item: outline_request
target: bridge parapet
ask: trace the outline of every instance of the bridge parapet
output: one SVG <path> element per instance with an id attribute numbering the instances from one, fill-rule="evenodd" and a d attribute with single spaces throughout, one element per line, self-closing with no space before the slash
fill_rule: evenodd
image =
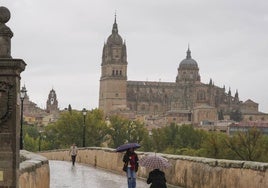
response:
<path id="1" fill-rule="evenodd" d="M 35 188 L 49 188 L 50 184 L 50 173 L 48 160 L 44 157 L 27 151 L 25 150 L 21 150 L 20 153 L 21 159 L 19 173 L 19 187 L 22 188 L 30 188 L 28 187 Z"/>
<path id="2" fill-rule="evenodd" d="M 176 155 L 158 154 L 168 159 L 172 166 L 170 169 L 165 170 L 167 182 L 172 185 L 189 188 L 243 188 L 252 187 L 259 188 L 268 187 L 268 163 L 264 163 L 247 161 L 240 161 L 195 157 Z M 117 153 L 114 149 L 106 148 L 91 147 L 89 148 L 80 148 L 77 158 L 77 162 L 88 164 L 109 170 L 116 173 L 125 174 L 122 170 L 123 163 L 122 158 L 124 153 Z M 70 161 L 69 150 L 54 150 L 52 151 L 43 152 L 39 154 L 51 160 L 61 160 Z M 148 169 L 141 167 L 138 172 L 138 177 L 146 178 L 149 172 Z M 147 152 L 137 152 L 140 158 L 148 154 Z"/>

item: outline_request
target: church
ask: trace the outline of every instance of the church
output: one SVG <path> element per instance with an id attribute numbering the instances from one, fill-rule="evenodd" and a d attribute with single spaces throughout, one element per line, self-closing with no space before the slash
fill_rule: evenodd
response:
<path id="1" fill-rule="evenodd" d="M 99 107 L 107 117 L 114 114 L 119 114 L 131 119 L 139 119 L 146 122 L 150 120 L 157 121 L 161 124 L 165 124 L 173 122 L 180 124 L 200 124 L 200 122 L 213 122 L 218 121 L 221 113 L 222 119 L 229 119 L 232 112 L 237 111 L 241 113 L 244 119 L 247 118 L 253 120 L 267 120 L 267 114 L 259 112 L 257 103 L 249 99 L 244 102 L 239 100 L 238 90 L 233 96 L 229 88 L 227 92 L 225 86 L 221 87 L 215 85 L 211 79 L 208 83 L 202 83 L 200 77 L 199 69 L 197 61 L 192 58 L 192 53 L 189 47 L 186 52 L 186 57 L 180 62 L 174 82 L 142 81 L 132 81 L 127 79 L 127 50 L 125 41 L 123 41 L 118 31 L 118 25 L 115 17 L 111 34 L 108 38 L 103 47 L 102 56 L 99 95 Z"/>

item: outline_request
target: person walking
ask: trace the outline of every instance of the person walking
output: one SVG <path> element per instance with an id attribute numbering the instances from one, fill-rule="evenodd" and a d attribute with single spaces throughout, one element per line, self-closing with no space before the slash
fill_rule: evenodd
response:
<path id="1" fill-rule="evenodd" d="M 165 173 L 159 170 L 160 169 L 155 169 L 153 170 L 149 173 L 149 177 L 147 179 L 147 184 L 148 184 L 152 183 L 151 184 L 150 188 L 167 188 L 166 183 Z"/>
<path id="2" fill-rule="evenodd" d="M 74 144 L 70 147 L 69 154 L 70 156 L 71 154 L 72 164 L 74 166 L 76 161 L 76 157 L 78 153 L 78 149 L 75 143 L 72 143 Z"/>
<path id="3" fill-rule="evenodd" d="M 123 159 L 124 165 L 124 166 L 123 170 L 126 171 L 127 178 L 128 188 L 136 188 L 136 173 L 138 170 L 139 165 L 138 163 L 138 159 L 139 161 L 137 154 L 135 153 L 133 148 L 129 148 L 124 155 Z"/>

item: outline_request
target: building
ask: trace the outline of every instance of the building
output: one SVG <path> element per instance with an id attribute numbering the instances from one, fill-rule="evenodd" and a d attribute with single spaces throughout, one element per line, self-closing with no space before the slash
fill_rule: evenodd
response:
<path id="1" fill-rule="evenodd" d="M 233 123 L 228 126 L 228 133 L 229 135 L 233 135 L 238 132 L 248 132 L 249 130 L 254 128 L 260 131 L 262 134 L 267 135 L 268 135 L 268 121 L 247 121 L 245 122 Z"/>
<path id="2" fill-rule="evenodd" d="M 186 58 L 180 62 L 175 80 L 175 82 L 141 81 L 133 81 L 127 80 L 127 51 L 126 44 L 119 35 L 117 22 L 115 17 L 111 34 L 108 38 L 103 47 L 102 55 L 101 72 L 99 94 L 99 108 L 108 116 L 114 114 L 119 114 L 132 119 L 139 119 L 145 121 L 147 125 L 154 124 L 159 126 L 173 122 L 180 124 L 185 123 L 192 123 L 197 125 L 204 121 L 209 122 L 213 122 L 217 121 L 220 114 L 227 119 L 232 112 L 238 110 L 247 117 L 255 120 L 261 118 L 267 119 L 267 114 L 258 112 L 258 104 L 249 99 L 245 102 L 239 100 L 238 90 L 233 97 L 230 90 L 226 91 L 225 86 L 221 87 L 214 85 L 212 79 L 207 83 L 202 83 L 199 71 L 198 63 L 192 57 L 191 51 L 189 47 L 186 53 Z"/>
<path id="3" fill-rule="evenodd" d="M 24 106 L 23 110 L 24 122 L 31 125 L 45 126 L 50 123 L 54 122 L 58 119 L 60 111 L 58 107 L 58 102 L 56 93 L 54 89 L 53 89 L 51 90 L 50 90 L 47 101 L 46 109 L 42 109 L 35 104 L 35 103 L 30 100 L 28 95 L 26 93 L 26 95 L 24 99 Z"/>

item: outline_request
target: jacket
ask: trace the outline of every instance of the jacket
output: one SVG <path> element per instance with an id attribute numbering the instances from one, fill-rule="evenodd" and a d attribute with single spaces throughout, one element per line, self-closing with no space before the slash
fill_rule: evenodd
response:
<path id="1" fill-rule="evenodd" d="M 139 164 L 138 163 L 138 159 L 139 161 L 137 154 L 134 152 L 127 151 L 124 155 L 123 160 L 123 161 L 125 164 L 123 165 L 128 165 L 130 162 L 130 156 L 133 155 L 134 155 L 135 170 L 136 173 L 138 170 Z"/>
<path id="2" fill-rule="evenodd" d="M 167 188 L 166 183 L 165 173 L 163 172 L 158 169 L 155 169 L 149 173 L 149 177 L 147 179 L 147 184 L 148 184 L 152 183 L 151 184 L 150 188 Z"/>

